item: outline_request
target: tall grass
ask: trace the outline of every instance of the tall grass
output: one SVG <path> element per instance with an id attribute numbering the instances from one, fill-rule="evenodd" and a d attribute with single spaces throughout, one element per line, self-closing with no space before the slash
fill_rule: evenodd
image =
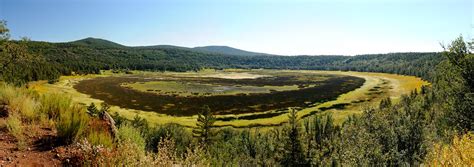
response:
<path id="1" fill-rule="evenodd" d="M 89 132 L 89 134 L 87 136 L 87 141 L 88 141 L 93 145 L 100 146 L 98 145 L 108 148 L 112 148 L 113 144 L 113 139 L 109 133 L 103 130 L 96 130 Z"/>
<path id="2" fill-rule="evenodd" d="M 22 125 L 19 115 L 15 113 L 12 113 L 6 120 L 6 126 L 8 130 L 13 136 L 17 137 L 22 135 L 23 134 Z"/>
<path id="3" fill-rule="evenodd" d="M 12 99 L 9 105 L 13 112 L 19 112 L 24 120 L 25 120 L 30 123 L 39 118 L 39 115 L 38 110 L 40 105 L 39 104 L 36 100 L 31 97 L 27 95 L 22 95 L 24 96 L 19 96 Z"/>
<path id="4" fill-rule="evenodd" d="M 8 104 L 12 101 L 11 100 L 20 95 L 21 91 L 20 91 L 16 88 L 12 86 L 5 84 L 1 84 L 0 82 L 0 103 Z"/>
<path id="5" fill-rule="evenodd" d="M 21 114 L 23 120 L 30 123 L 39 118 L 39 114 L 37 113 L 39 108 L 40 104 L 34 97 L 33 92 L 32 92 L 27 89 L 14 87 L 9 85 L 1 84 L 0 89 L 0 102 L 9 106 L 9 112 L 11 113 L 16 112 L 20 114 Z"/>
<path id="6" fill-rule="evenodd" d="M 86 128 L 88 120 L 88 116 L 84 109 L 84 107 L 79 105 L 73 105 L 73 106 L 66 110 L 57 114 L 60 116 L 56 124 L 57 134 L 59 139 L 61 143 L 66 144 L 70 144 L 75 141 L 82 135 Z"/>
<path id="7" fill-rule="evenodd" d="M 23 133 L 23 129 L 21 120 L 20 116 L 16 113 L 13 113 L 9 115 L 9 116 L 6 120 L 6 126 L 9 132 L 14 136 L 17 141 L 17 145 L 18 149 L 22 150 L 24 149 L 26 144 L 25 141 Z"/>
<path id="8" fill-rule="evenodd" d="M 146 143 L 145 140 L 141 134 L 140 130 L 130 125 L 125 123 L 126 124 L 122 124 L 118 129 L 118 137 L 121 143 L 122 142 L 130 142 L 137 145 L 137 147 L 141 150 L 145 150 Z"/>
<path id="9" fill-rule="evenodd" d="M 47 114 L 49 118 L 54 120 L 58 118 L 60 114 L 61 113 L 65 112 L 69 109 L 71 108 L 72 102 L 71 97 L 66 96 L 58 94 L 46 94 L 48 95 L 43 95 L 40 99 L 41 105 L 42 103 L 40 110 L 41 112 Z"/>

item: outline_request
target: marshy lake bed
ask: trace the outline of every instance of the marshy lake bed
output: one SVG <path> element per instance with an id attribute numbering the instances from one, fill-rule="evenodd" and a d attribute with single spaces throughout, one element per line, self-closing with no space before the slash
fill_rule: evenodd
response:
<path id="1" fill-rule="evenodd" d="M 49 84 L 42 82 L 32 84 L 37 91 L 62 92 L 70 95 L 76 100 L 86 105 L 91 102 L 98 103 L 105 102 L 113 106 L 112 111 L 131 119 L 137 115 L 146 119 L 153 124 L 177 123 L 184 126 L 191 127 L 195 125 L 196 116 L 203 106 L 209 106 L 217 118 L 216 125 L 237 127 L 274 126 L 286 123 L 288 108 L 298 108 L 298 117 L 305 117 L 316 114 L 332 113 L 336 121 L 340 122 L 350 115 L 359 113 L 361 108 L 370 104 L 377 103 L 383 98 L 389 97 L 396 100 L 400 95 L 419 88 L 427 83 L 418 78 L 391 74 L 358 72 L 322 71 L 288 70 L 245 70 L 227 69 L 225 70 L 205 70 L 197 72 L 153 72 L 135 71 L 131 74 L 116 74 L 106 71 L 99 75 L 74 76 L 62 77 L 57 84 Z"/>

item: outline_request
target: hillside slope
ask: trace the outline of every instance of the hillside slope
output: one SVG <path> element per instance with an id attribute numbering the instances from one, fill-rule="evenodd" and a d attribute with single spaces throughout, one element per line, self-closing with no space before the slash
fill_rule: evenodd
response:
<path id="1" fill-rule="evenodd" d="M 227 68 L 235 68 L 256 69 L 260 68 L 271 69 L 318 70 L 336 70 L 351 71 L 382 72 L 418 76 L 428 80 L 431 78 L 430 70 L 443 59 L 440 53 L 398 53 L 367 55 L 349 56 L 277 56 L 269 55 L 247 56 L 240 56 L 199 51 L 191 49 L 164 45 L 145 47 L 128 47 L 109 41 L 98 39 L 88 38 L 86 39 L 67 43 L 29 42 L 26 44 L 31 53 L 43 56 L 49 65 L 41 65 L 42 70 L 34 69 L 37 65 L 32 65 L 33 68 L 23 74 L 28 76 L 20 76 L 29 80 L 34 80 L 38 78 L 44 79 L 43 74 L 36 74 L 37 71 L 57 71 L 57 73 L 64 75 L 69 75 L 73 72 L 80 74 L 97 73 L 101 70 L 116 69 L 144 70 L 161 71 L 191 71 L 206 68 L 220 69 Z"/>
<path id="2" fill-rule="evenodd" d="M 213 53 L 229 55 L 244 56 L 251 56 L 266 55 L 270 55 L 265 53 L 252 52 L 234 48 L 227 46 L 203 46 L 201 47 L 196 47 L 192 48 L 193 50 L 206 52 Z"/>

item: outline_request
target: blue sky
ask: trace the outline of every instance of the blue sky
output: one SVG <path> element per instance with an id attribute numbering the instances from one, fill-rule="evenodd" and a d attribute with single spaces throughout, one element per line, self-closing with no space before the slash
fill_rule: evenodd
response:
<path id="1" fill-rule="evenodd" d="M 352 55 L 369 53 L 441 51 L 440 43 L 447 43 L 461 34 L 467 39 L 472 39 L 474 7 L 472 0 L 301 0 L 165 0 L 128 0 L 0 0 L 0 19 L 7 20 L 13 39 L 26 36 L 34 40 L 60 42 L 76 40 L 87 37 L 103 38 L 130 46 L 167 44 L 189 47 L 211 45 L 226 45 L 246 50 L 286 55 L 310 55 L 335 54 Z"/>

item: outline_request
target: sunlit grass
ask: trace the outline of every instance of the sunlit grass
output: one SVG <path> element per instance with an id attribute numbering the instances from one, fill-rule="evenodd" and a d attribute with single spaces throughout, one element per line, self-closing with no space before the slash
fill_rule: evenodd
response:
<path id="1" fill-rule="evenodd" d="M 400 95 L 408 93 L 415 89 L 420 89 L 422 85 L 428 85 L 429 83 L 413 76 L 406 76 L 393 74 L 379 73 L 357 72 L 328 71 L 294 70 L 251 70 L 233 69 L 226 69 L 225 72 L 231 72 L 266 73 L 272 73 L 295 72 L 321 74 L 334 75 L 347 75 L 359 77 L 366 79 L 366 82 L 358 89 L 339 96 L 336 100 L 325 102 L 309 108 L 303 109 L 297 113 L 300 118 L 311 113 L 316 112 L 320 114 L 332 113 L 336 123 L 342 123 L 348 116 L 361 113 L 361 109 L 365 107 L 377 105 L 382 98 L 391 97 L 396 102 Z M 50 84 L 44 83 L 35 85 L 34 88 L 40 91 L 52 93 L 53 92 L 64 93 L 73 97 L 73 101 L 84 104 L 97 103 L 103 102 L 97 99 L 93 99 L 88 95 L 80 93 L 73 88 L 74 84 L 82 80 L 90 78 L 111 76 L 112 75 L 125 75 L 123 74 L 112 74 L 109 70 L 100 75 L 72 76 L 62 77 L 57 84 Z M 114 106 L 110 110 L 118 113 L 128 119 L 132 119 L 137 114 L 143 118 L 147 119 L 152 125 L 171 123 L 176 123 L 184 126 L 191 127 L 195 126 L 196 116 L 177 117 L 153 112 L 148 112 L 130 109 L 126 109 Z M 287 114 L 283 114 L 276 117 L 248 120 L 216 121 L 215 125 L 222 126 L 247 127 L 257 124 L 266 126 L 269 125 L 278 125 L 287 121 Z M 214 74 L 221 72 L 214 70 L 203 70 L 205 71 L 180 73 L 174 72 L 167 72 L 161 73 L 134 71 L 134 75 L 151 75 L 149 76 L 163 75 L 198 76 Z M 333 109 L 322 111 L 318 111 L 322 107 L 329 107 L 335 104 L 340 104 L 343 103 L 348 103 L 352 104 L 342 109 Z M 370 89 L 376 86 L 382 87 L 386 92 L 373 96 L 367 95 Z M 353 103 L 354 101 L 371 99 L 360 103 Z M 238 116 L 230 114 L 231 115 L 220 115 L 217 117 L 234 116 Z M 386 85 L 382 84 L 387 81 Z"/>

